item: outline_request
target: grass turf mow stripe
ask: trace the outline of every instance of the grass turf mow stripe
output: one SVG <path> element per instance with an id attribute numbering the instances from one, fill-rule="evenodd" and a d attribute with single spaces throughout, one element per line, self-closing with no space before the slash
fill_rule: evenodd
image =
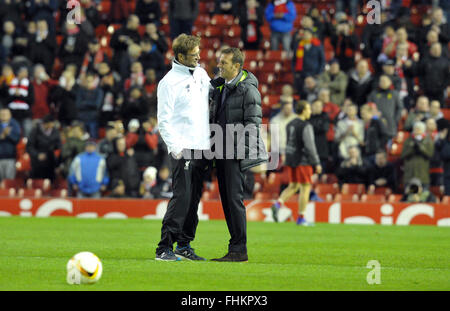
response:
<path id="1" fill-rule="evenodd" d="M 159 262 L 154 260 L 156 246 L 160 237 L 161 221 L 136 219 L 119 220 L 107 219 L 82 219 L 61 217 L 41 218 L 14 217 L 0 217 L 0 290 L 151 290 L 184 291 L 207 290 L 270 290 L 281 291 L 304 290 L 450 290 L 450 228 L 430 226 L 398 226 L 317 224 L 313 227 L 299 227 L 292 223 L 274 223 L 248 222 L 248 263 L 186 262 Z M 103 265 L 103 276 L 97 284 L 76 286 L 66 284 L 66 263 L 76 252 L 91 251 L 101 258 Z M 225 221 L 200 221 L 196 239 L 192 245 L 198 254 L 209 259 L 221 256 L 226 253 L 229 236 Z M 367 275 L 372 269 L 365 267 L 370 260 L 377 260 L 380 264 L 380 284 L 368 284 Z"/>

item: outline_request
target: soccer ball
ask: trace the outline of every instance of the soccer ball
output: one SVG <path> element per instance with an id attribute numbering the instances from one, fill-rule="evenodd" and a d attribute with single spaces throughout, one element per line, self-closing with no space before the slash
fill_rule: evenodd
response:
<path id="1" fill-rule="evenodd" d="M 80 252 L 75 255 L 68 261 L 67 266 L 67 283 L 72 285 L 77 284 L 92 284 L 97 282 L 100 278 L 102 274 L 102 264 L 99 258 L 94 254 L 90 252 Z"/>

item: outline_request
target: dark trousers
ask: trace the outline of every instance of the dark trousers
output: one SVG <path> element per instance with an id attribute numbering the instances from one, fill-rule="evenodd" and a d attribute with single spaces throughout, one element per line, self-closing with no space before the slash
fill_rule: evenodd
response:
<path id="1" fill-rule="evenodd" d="M 187 246 L 190 242 L 194 240 L 198 221 L 198 205 L 201 197 L 203 185 L 203 178 L 205 171 L 205 167 L 200 165 L 201 160 L 186 160 L 182 158 L 178 160 L 169 155 L 172 172 L 172 181 L 173 195 L 168 204 L 167 210 L 162 223 L 161 234 L 161 238 L 156 251 L 157 255 L 168 248 L 172 249 L 175 242 L 181 247 Z"/>
<path id="2" fill-rule="evenodd" d="M 217 176 L 220 195 L 223 209 L 229 232 L 231 237 L 229 241 L 228 251 L 230 252 L 247 253 L 246 242 L 247 242 L 246 231 L 246 210 L 243 201 L 243 192 L 244 176 L 240 169 L 238 160 L 216 160 Z"/>

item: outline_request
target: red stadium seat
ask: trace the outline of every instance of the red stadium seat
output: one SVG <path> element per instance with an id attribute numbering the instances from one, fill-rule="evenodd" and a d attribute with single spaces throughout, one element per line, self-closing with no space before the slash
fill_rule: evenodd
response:
<path id="1" fill-rule="evenodd" d="M 233 25 L 225 32 L 227 36 L 235 38 L 240 38 L 242 29 L 241 28 L 239 25 Z"/>
<path id="2" fill-rule="evenodd" d="M 16 194 L 16 190 L 13 188 L 9 188 L 11 189 L 0 189 L 0 197 L 14 197 Z"/>
<path id="3" fill-rule="evenodd" d="M 401 199 L 403 195 L 401 194 L 390 194 L 388 197 L 388 202 L 391 203 L 396 203 L 400 202 Z"/>
<path id="4" fill-rule="evenodd" d="M 216 14 L 211 18 L 210 23 L 212 25 L 216 25 L 222 27 L 230 26 L 234 24 L 234 16 L 230 15 L 222 14 Z"/>
<path id="5" fill-rule="evenodd" d="M 266 39 L 270 39 L 271 34 L 271 30 L 269 26 L 267 25 L 262 25 L 260 29 L 262 37 Z"/>
<path id="6" fill-rule="evenodd" d="M 264 54 L 263 53 L 262 51 L 258 50 L 246 50 L 248 51 L 244 51 L 245 60 L 247 61 L 251 60 L 258 61 L 262 59 Z"/>
<path id="7" fill-rule="evenodd" d="M 279 73 L 282 68 L 281 64 L 278 62 L 259 61 L 258 64 L 258 68 L 260 72 L 275 73 Z"/>
<path id="8" fill-rule="evenodd" d="M 284 51 L 279 50 L 275 51 L 269 50 L 265 52 L 264 56 L 264 60 L 268 61 L 281 62 L 287 59 L 287 53 Z"/>
<path id="9" fill-rule="evenodd" d="M 385 196 L 381 194 L 363 194 L 361 197 L 361 202 L 386 202 L 386 196 Z"/>
<path id="10" fill-rule="evenodd" d="M 209 26 L 205 29 L 204 35 L 209 38 L 213 37 L 216 38 L 221 38 L 223 34 L 223 29 L 220 27 Z"/>
<path id="11" fill-rule="evenodd" d="M 450 196 L 444 196 L 441 201 L 441 204 L 446 204 L 446 205 L 450 204 Z"/>
<path id="12" fill-rule="evenodd" d="M 344 183 L 342 186 L 341 193 L 344 194 L 356 194 L 361 195 L 364 191 L 365 189 L 365 185 L 363 184 L 356 184 Z"/>
<path id="13" fill-rule="evenodd" d="M 0 186 L 1 189 L 8 189 L 12 188 L 17 189 L 23 187 L 23 181 L 18 179 L 5 179 L 1 181 Z"/>
<path id="14" fill-rule="evenodd" d="M 260 73 L 257 77 L 260 83 L 268 85 L 272 85 L 274 83 L 275 79 L 275 75 L 271 73 Z"/>
<path id="15" fill-rule="evenodd" d="M 271 107 L 277 105 L 280 101 L 280 95 L 265 95 L 263 99 L 263 104 L 267 105 Z"/>
<path id="16" fill-rule="evenodd" d="M 359 202 L 359 198 L 358 194 L 354 193 L 355 194 L 345 194 L 339 193 L 335 195 L 334 200 L 336 202 Z"/>
<path id="17" fill-rule="evenodd" d="M 314 190 L 317 194 L 318 195 L 322 197 L 323 196 L 327 196 L 325 195 L 329 194 L 333 197 L 338 193 L 339 189 L 338 190 L 338 185 L 337 183 L 331 184 L 325 184 L 319 183 L 314 186 Z"/>
<path id="18" fill-rule="evenodd" d="M 205 27 L 209 25 L 211 20 L 208 14 L 200 14 L 197 18 L 194 23 L 194 26 L 201 26 Z"/>
<path id="19" fill-rule="evenodd" d="M 450 120 L 450 108 L 442 108 L 441 110 L 445 119 Z"/>

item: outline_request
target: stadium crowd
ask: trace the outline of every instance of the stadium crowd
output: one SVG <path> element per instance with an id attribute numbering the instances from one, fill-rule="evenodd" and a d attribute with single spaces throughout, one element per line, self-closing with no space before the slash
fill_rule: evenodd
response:
<path id="1" fill-rule="evenodd" d="M 403 200 L 433 201 L 450 194 L 450 100 L 448 96 L 449 74 L 449 1 L 381 0 L 380 23 L 367 23 L 368 14 L 367 1 L 347 1 L 235 0 L 80 0 L 74 15 L 67 7 L 68 1 L 46 0 L 0 0 L 1 35 L 0 40 L 0 179 L 21 188 L 29 180 L 50 180 L 49 189 L 67 189 L 69 197 L 116 197 L 170 198 L 172 194 L 167 149 L 158 132 L 156 115 L 158 82 L 171 67 L 171 41 L 181 33 L 202 35 L 201 63 L 212 77 L 217 74 L 217 52 L 224 46 L 240 46 L 246 53 L 245 67 L 258 77 L 263 109 L 263 123 L 279 128 L 280 163 L 275 170 L 267 171 L 260 167 L 246 173 L 245 198 L 276 198 L 286 183 L 283 162 L 287 123 L 296 117 L 295 104 L 300 99 L 312 104 L 311 123 L 324 173 L 315 180 L 320 184 L 363 185 L 365 189 L 358 194 L 405 193 Z M 210 198 L 218 198 L 217 183 L 213 172 L 205 187 Z M 315 199 L 325 199 L 325 193 L 315 188 Z"/>

